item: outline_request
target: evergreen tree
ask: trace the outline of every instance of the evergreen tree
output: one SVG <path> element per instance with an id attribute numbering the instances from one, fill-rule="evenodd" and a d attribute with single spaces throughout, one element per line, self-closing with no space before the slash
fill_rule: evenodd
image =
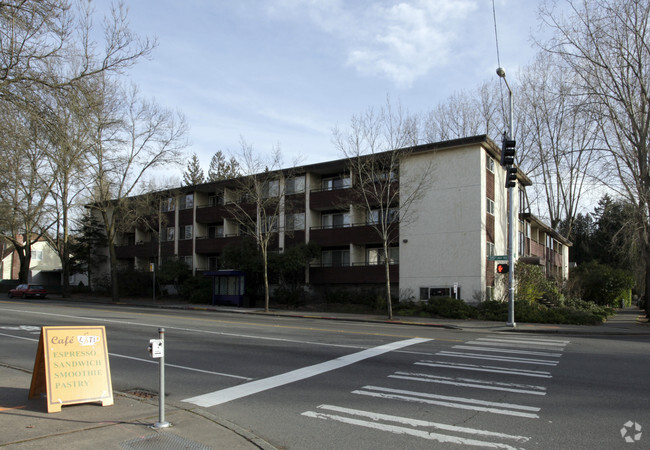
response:
<path id="1" fill-rule="evenodd" d="M 100 221 L 90 213 L 86 212 L 77 222 L 78 228 L 74 230 L 77 233 L 72 240 L 70 246 L 71 258 L 70 256 L 71 263 L 70 274 L 86 272 L 88 277 L 88 288 L 92 291 L 92 276 L 91 269 L 101 263 L 103 257 L 96 252 L 106 245 L 106 237 Z"/>
<path id="2" fill-rule="evenodd" d="M 225 155 L 219 149 L 213 156 L 210 163 L 207 179 L 212 182 L 235 178 L 239 177 L 241 175 L 240 166 L 236 159 L 232 156 L 228 161 Z"/>
<path id="3" fill-rule="evenodd" d="M 193 152 L 192 158 L 189 160 L 186 171 L 183 172 L 183 181 L 185 185 L 189 186 L 201 184 L 205 182 L 205 178 L 203 170 L 200 166 L 200 163 L 197 155 Z"/>

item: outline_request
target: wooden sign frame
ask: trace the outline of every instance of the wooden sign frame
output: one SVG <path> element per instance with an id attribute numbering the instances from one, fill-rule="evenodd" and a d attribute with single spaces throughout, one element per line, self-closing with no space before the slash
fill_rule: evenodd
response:
<path id="1" fill-rule="evenodd" d="M 51 327 L 42 327 L 34 367 L 29 395 L 30 399 L 46 394 L 48 413 L 61 411 L 61 406 L 82 403 L 101 402 L 102 406 L 114 405 L 105 326 L 53 326 Z"/>

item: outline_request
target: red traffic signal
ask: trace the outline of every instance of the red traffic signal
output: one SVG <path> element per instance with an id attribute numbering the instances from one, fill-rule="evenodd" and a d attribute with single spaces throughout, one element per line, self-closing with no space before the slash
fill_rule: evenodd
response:
<path id="1" fill-rule="evenodd" d="M 509 272 L 509 265 L 507 264 L 498 264 L 496 268 L 497 273 L 504 274 Z"/>

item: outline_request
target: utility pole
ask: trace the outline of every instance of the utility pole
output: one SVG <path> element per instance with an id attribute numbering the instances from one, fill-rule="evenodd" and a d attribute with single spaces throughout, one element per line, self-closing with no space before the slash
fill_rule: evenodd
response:
<path id="1" fill-rule="evenodd" d="M 508 192 L 509 201 L 508 214 L 508 263 L 509 267 L 508 274 L 509 304 L 507 326 L 512 327 L 516 327 L 514 315 L 514 247 L 516 236 L 515 232 L 514 199 L 517 169 L 514 165 L 515 149 L 516 142 L 513 138 L 513 93 L 507 81 L 505 70 L 500 67 L 496 71 L 498 76 L 504 80 L 509 93 L 509 125 L 508 135 L 504 136 L 501 159 L 501 163 L 506 169 L 506 185 Z"/>

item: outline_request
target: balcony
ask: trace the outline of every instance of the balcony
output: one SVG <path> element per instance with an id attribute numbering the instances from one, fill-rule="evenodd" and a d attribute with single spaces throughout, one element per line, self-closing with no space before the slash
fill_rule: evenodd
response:
<path id="1" fill-rule="evenodd" d="M 116 253 L 118 259 L 131 259 L 136 257 L 141 258 L 146 258 L 153 257 L 157 256 L 158 252 L 157 243 L 155 242 L 146 242 L 144 243 L 134 244 L 128 245 L 116 246 Z"/>
<path id="2" fill-rule="evenodd" d="M 349 188 L 340 188 L 342 189 L 322 190 L 312 190 L 310 193 L 310 198 L 309 202 L 311 210 L 317 210 L 348 209 L 352 198 L 352 190 Z"/>
<path id="3" fill-rule="evenodd" d="M 231 217 L 225 205 L 217 205 L 211 206 L 205 205 L 203 206 L 198 206 L 196 210 L 196 222 L 206 224 L 212 223 L 219 222 L 223 221 L 224 217 Z"/>
<path id="4" fill-rule="evenodd" d="M 233 236 L 216 237 L 198 236 L 196 237 L 195 252 L 198 254 L 213 254 L 220 253 L 227 246 L 232 243 L 239 242 L 244 238 L 242 236 L 232 235 Z"/>
<path id="5" fill-rule="evenodd" d="M 314 241 L 323 247 L 328 246 L 345 245 L 351 243 L 359 245 L 378 244 L 383 242 L 377 231 L 373 226 L 365 224 L 353 224 L 353 226 L 332 228 L 314 227 L 310 228 L 310 241 Z M 397 225 L 391 230 L 390 237 L 390 242 L 396 242 L 399 236 L 399 231 Z"/>
<path id="6" fill-rule="evenodd" d="M 320 284 L 381 284 L 385 283 L 385 266 L 383 265 L 358 265 L 338 267 L 329 267 L 313 266 L 309 268 L 310 279 L 310 283 L 315 285 Z M 389 269 L 391 279 L 391 283 L 396 285 L 399 281 L 399 264 L 392 264 Z"/>

